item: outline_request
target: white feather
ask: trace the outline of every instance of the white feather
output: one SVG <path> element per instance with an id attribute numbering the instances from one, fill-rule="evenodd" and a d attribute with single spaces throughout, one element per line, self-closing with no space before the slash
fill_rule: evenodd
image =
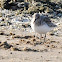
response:
<path id="1" fill-rule="evenodd" d="M 53 29 L 53 28 L 50 27 L 46 24 L 38 26 L 36 26 L 32 21 L 31 23 L 31 28 L 32 28 L 34 32 L 36 32 L 40 34 L 45 34 Z"/>

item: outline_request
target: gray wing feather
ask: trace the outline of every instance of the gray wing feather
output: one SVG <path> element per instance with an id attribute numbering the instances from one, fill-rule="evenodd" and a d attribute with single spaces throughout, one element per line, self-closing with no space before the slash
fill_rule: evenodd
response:
<path id="1" fill-rule="evenodd" d="M 51 22 L 50 18 L 48 16 L 44 16 L 43 19 L 44 22 L 47 23 L 48 26 L 51 27 L 56 27 L 58 25 L 55 25 L 55 24 Z"/>

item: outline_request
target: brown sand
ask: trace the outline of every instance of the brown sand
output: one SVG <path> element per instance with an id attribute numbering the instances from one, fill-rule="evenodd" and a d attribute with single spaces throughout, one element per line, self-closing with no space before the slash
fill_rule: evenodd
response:
<path id="1" fill-rule="evenodd" d="M 35 36 L 36 34 L 32 32 L 30 32 L 30 28 L 25 28 L 23 29 L 22 27 L 21 30 L 15 29 L 17 30 L 14 29 L 10 30 L 12 29 L 8 30 L 10 29 L 5 29 L 0 31 L 0 62 L 62 62 L 62 42 L 61 42 L 62 40 L 62 36 L 60 34 L 56 35 L 52 34 L 50 36 L 50 33 L 47 33 L 46 41 L 45 43 L 42 37 L 41 41 L 38 37 Z M 28 31 L 23 30 L 25 29 L 28 30 Z M 58 26 L 61 27 L 62 27 L 62 25 Z M 36 35 L 39 36 L 39 34 Z"/>

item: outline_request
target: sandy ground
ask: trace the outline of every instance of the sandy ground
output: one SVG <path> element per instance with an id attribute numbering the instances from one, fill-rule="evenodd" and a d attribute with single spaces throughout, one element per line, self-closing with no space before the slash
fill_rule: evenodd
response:
<path id="1" fill-rule="evenodd" d="M 31 28 L 26 28 L 22 29 L 21 27 L 21 30 L 15 29 L 17 30 L 13 29 L 5 29 L 7 28 L 0 30 L 0 62 L 62 62 L 62 41 L 61 43 L 62 39 L 62 36 L 60 34 L 56 35 L 50 35 L 50 33 L 47 33 L 46 41 L 45 43 L 43 39 L 44 35 L 43 36 L 41 39 L 41 40 L 36 36 L 38 36 L 40 35 L 33 32 L 29 32 L 31 31 L 29 30 L 33 31 L 32 30 Z M 62 27 L 61 23 L 59 27 Z"/>
<path id="2" fill-rule="evenodd" d="M 17 26 L 17 28 L 16 28 L 11 27 L 14 26 L 13 22 L 12 25 L 8 25 L 4 26 L 3 22 L 1 23 L 0 24 L 0 62 L 62 62 L 62 21 L 58 26 L 58 27 L 51 32 L 47 33 L 46 42 L 44 42 L 44 34 L 43 37 L 40 39 L 39 37 L 40 35 L 36 33 L 34 33 L 29 25 L 27 26 L 26 24 L 19 26 L 21 28 L 18 28 L 18 25 L 15 24 L 15 27 Z M 60 19 L 61 21 L 62 19 L 62 18 Z"/>

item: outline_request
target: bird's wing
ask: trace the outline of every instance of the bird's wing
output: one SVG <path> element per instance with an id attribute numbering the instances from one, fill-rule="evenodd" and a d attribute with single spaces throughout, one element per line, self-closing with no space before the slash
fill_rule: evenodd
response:
<path id="1" fill-rule="evenodd" d="M 52 22 L 48 16 L 44 16 L 43 20 L 46 24 L 47 23 L 48 26 L 51 27 L 56 27 L 58 25 L 56 25 Z"/>

